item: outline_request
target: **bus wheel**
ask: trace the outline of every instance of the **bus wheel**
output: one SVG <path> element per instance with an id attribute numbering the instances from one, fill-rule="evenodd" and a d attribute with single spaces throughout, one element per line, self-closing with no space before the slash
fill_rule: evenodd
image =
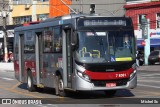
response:
<path id="1" fill-rule="evenodd" d="M 28 72 L 27 79 L 27 87 L 30 92 L 35 91 L 35 88 L 33 84 L 33 79 L 31 73 L 32 72 Z"/>
<path id="2" fill-rule="evenodd" d="M 104 91 L 107 97 L 113 97 L 115 95 L 116 91 L 117 90 L 107 90 L 105 91 Z"/>
<path id="3" fill-rule="evenodd" d="M 66 91 L 65 93 L 64 87 L 63 80 L 61 76 L 56 76 L 57 83 L 56 94 L 57 95 L 62 96 L 60 97 L 65 97 L 66 95 Z"/>

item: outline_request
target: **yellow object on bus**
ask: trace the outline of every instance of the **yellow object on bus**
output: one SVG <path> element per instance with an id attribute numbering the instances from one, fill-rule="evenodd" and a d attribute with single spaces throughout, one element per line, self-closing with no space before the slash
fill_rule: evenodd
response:
<path id="1" fill-rule="evenodd" d="M 116 58 L 116 61 L 132 61 L 132 58 L 130 57 L 124 57 L 120 58 Z"/>

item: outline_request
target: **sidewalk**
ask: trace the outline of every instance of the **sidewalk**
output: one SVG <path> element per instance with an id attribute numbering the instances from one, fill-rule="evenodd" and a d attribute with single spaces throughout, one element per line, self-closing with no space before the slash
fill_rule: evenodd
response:
<path id="1" fill-rule="evenodd" d="M 12 62 L 10 63 L 8 63 L 0 62 L 0 71 L 5 71 L 10 72 L 14 71 L 14 67 Z"/>
<path id="2" fill-rule="evenodd" d="M 143 65 L 144 66 L 138 66 L 140 67 L 136 69 L 139 71 L 160 71 L 160 65 L 151 65 L 147 66 Z"/>

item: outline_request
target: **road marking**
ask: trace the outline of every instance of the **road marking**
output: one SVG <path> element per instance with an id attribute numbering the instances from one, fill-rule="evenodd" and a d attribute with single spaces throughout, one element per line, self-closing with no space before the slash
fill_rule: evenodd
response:
<path id="1" fill-rule="evenodd" d="M 141 79 L 137 81 L 140 82 L 151 82 L 160 83 L 160 81 L 152 80 L 147 80 Z"/>
<path id="2" fill-rule="evenodd" d="M 59 107 L 57 105 L 53 104 L 46 104 L 53 107 Z"/>
<path id="3" fill-rule="evenodd" d="M 10 89 L 14 89 L 20 85 L 21 83 L 19 81 L 18 83 L 11 87 Z"/>
<path id="4" fill-rule="evenodd" d="M 11 78 L 1 77 L 0 78 L 0 79 L 9 80 L 10 81 L 11 80 L 15 80 Z"/>
<path id="5" fill-rule="evenodd" d="M 139 86 L 143 86 L 147 87 L 156 88 L 160 89 L 160 87 L 156 86 L 149 85 L 141 84 L 136 84 Z"/>
<path id="6" fill-rule="evenodd" d="M 41 105 L 33 104 L 36 106 L 42 107 L 46 107 L 48 106 Z"/>
<path id="7" fill-rule="evenodd" d="M 147 94 L 148 95 L 153 94 L 151 95 L 156 95 L 160 96 L 160 93 L 158 92 L 152 92 L 143 90 L 137 89 L 136 88 L 135 93 L 137 92 L 140 93 L 144 93 L 146 95 Z"/>
<path id="8" fill-rule="evenodd" d="M 159 73 L 155 73 L 151 74 L 147 74 L 141 75 L 142 77 L 147 76 L 156 76 L 160 75 Z"/>
<path id="9" fill-rule="evenodd" d="M 138 77 L 138 80 L 143 79 L 149 79 L 147 80 L 152 79 L 159 79 L 160 77 Z"/>
<path id="10" fill-rule="evenodd" d="M 20 90 L 16 90 L 9 88 L 7 88 L 0 86 L 1 89 L 15 93 L 26 96 L 29 96 L 35 98 L 45 98 L 45 97 L 34 95 L 34 94 L 30 92 L 29 93 L 18 91 Z M 63 100 L 64 97 L 60 97 L 58 98 L 63 99 L 59 101 L 55 101 L 55 99 L 54 102 L 61 102 Z M 47 101 L 53 101 L 53 100 L 50 100 L 50 99 Z M 17 84 L 16 83 L 16 85 L 17 85 Z M 44 106 L 43 105 L 43 107 L 44 107 Z"/>
<path id="11" fill-rule="evenodd" d="M 46 106 L 44 105 L 40 105 L 34 104 L 35 106 L 44 107 L 52 106 L 53 107 L 59 107 L 57 105 L 51 104 L 46 104 Z"/>
<path id="12" fill-rule="evenodd" d="M 0 88 L 5 90 L 8 91 L 19 94 L 32 97 L 35 98 L 44 98 L 44 97 L 33 95 L 33 93 L 29 94 L 15 90 L 9 88 L 1 87 L 0 85 Z"/>

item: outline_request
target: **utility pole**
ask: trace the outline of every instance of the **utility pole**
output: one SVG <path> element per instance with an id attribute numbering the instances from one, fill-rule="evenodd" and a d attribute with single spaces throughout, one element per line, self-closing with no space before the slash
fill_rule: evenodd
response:
<path id="1" fill-rule="evenodd" d="M 144 39 L 145 43 L 144 50 L 144 57 L 145 65 L 148 65 L 148 59 L 150 52 L 150 21 L 151 20 L 147 19 L 144 15 L 142 20 L 141 18 L 142 26 L 142 35 Z"/>
<path id="2" fill-rule="evenodd" d="M 80 12 L 83 13 L 83 0 L 80 0 Z"/>
<path id="3" fill-rule="evenodd" d="M 151 20 L 147 19 L 147 23 L 146 27 L 147 25 L 146 31 L 147 29 L 147 39 L 146 37 L 145 41 L 144 54 L 145 52 L 144 57 L 145 61 L 145 65 L 149 65 L 148 60 L 148 59 L 150 52 L 150 21 Z"/>
<path id="4" fill-rule="evenodd" d="M 2 6 L 3 4 L 2 9 L 3 25 L 3 32 L 4 42 L 4 46 L 3 44 L 4 48 L 4 61 L 7 62 L 8 62 L 8 53 L 7 42 L 7 38 L 6 25 L 6 19 L 7 15 L 5 9 L 5 5 L 6 5 L 4 0 L 3 1 L 3 2 Z"/>

